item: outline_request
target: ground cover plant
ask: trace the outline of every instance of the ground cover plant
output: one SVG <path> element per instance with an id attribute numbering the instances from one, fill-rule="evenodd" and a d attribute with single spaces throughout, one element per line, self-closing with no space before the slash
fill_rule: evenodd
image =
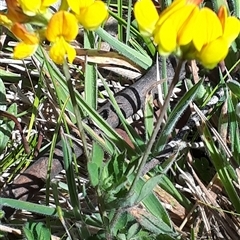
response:
<path id="1" fill-rule="evenodd" d="M 140 0 L 136 1 L 112 0 L 105 1 L 93 0 L 50 0 L 1 0 L 0 27 L 0 158 L 0 220 L 0 238 L 5 239 L 198 239 L 239 239 L 239 216 L 240 212 L 239 169 L 240 146 L 239 139 L 240 105 L 239 60 L 240 4 L 238 0 L 225 1 L 221 0 L 185 0 L 165 1 Z"/>

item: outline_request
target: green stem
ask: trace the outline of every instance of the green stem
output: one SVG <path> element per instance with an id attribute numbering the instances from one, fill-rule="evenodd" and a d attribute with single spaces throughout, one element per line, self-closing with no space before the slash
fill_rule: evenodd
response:
<path id="1" fill-rule="evenodd" d="M 183 62 L 181 59 L 179 62 L 172 81 L 167 95 L 160 114 L 157 120 L 157 122 L 154 130 L 152 134 L 146 149 L 143 155 L 135 177 L 127 195 L 125 198 L 127 199 L 131 196 L 133 195 L 136 185 L 138 181 L 142 174 L 145 165 L 151 152 L 151 150 L 155 142 L 155 140 L 159 131 L 168 107 L 173 90 L 179 79 L 179 77 L 181 69 Z M 114 215 L 110 223 L 110 229 L 113 229 L 113 227 L 122 213 L 122 209 L 118 209 Z"/>
<path id="2" fill-rule="evenodd" d="M 89 160 L 89 156 L 87 148 L 87 144 L 86 137 L 84 132 L 84 128 L 82 122 L 82 118 L 79 107 L 78 107 L 74 90 L 71 80 L 71 77 L 69 71 L 68 65 L 66 61 L 65 61 L 63 65 L 63 68 L 64 74 L 66 78 L 71 100 L 73 106 L 74 112 L 76 119 L 78 129 L 80 133 L 81 139 L 82 140 L 84 153 L 87 159 L 88 162 Z"/>
<path id="3" fill-rule="evenodd" d="M 164 103 L 160 114 L 157 120 L 157 122 L 154 130 L 152 134 L 146 149 L 144 153 L 135 178 L 130 188 L 128 195 L 131 196 L 133 193 L 138 180 L 141 176 L 143 169 L 146 163 L 151 152 L 151 150 L 155 142 L 155 140 L 159 131 L 169 104 L 170 102 L 170 98 L 172 94 L 173 90 L 179 79 L 179 76 L 183 62 L 184 61 L 180 60 L 177 67 L 175 74 L 169 88 L 169 90 Z"/>

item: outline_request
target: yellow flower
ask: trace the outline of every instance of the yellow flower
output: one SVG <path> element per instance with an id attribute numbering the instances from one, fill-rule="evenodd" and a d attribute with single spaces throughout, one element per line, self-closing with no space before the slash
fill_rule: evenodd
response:
<path id="1" fill-rule="evenodd" d="M 202 1 L 200 0 L 175 0 L 171 5 L 160 14 L 159 19 L 156 24 L 154 34 L 154 41 L 158 46 L 158 50 L 160 54 L 166 56 L 174 52 L 178 55 L 182 56 L 181 46 L 187 45 L 192 41 L 193 37 L 193 28 L 195 28 L 194 23 L 197 16 L 199 12 L 198 4 Z"/>
<path id="2" fill-rule="evenodd" d="M 228 48 L 228 46 L 227 41 L 222 37 L 220 37 L 215 40 L 205 45 L 201 50 L 201 51 L 196 54 L 196 57 L 198 60 L 205 68 L 212 69 L 227 56 L 229 46 Z"/>
<path id="3" fill-rule="evenodd" d="M 232 16 L 229 17 L 227 13 L 227 10 L 225 6 L 221 6 L 218 12 L 218 16 L 220 20 L 223 30 L 223 37 L 227 40 L 229 47 L 235 39 L 236 39 L 239 34 L 240 30 L 240 22 L 236 17 Z"/>
<path id="4" fill-rule="evenodd" d="M 46 32 L 46 37 L 52 44 L 49 54 L 53 61 L 58 64 L 63 64 L 66 55 L 69 61 L 71 64 L 76 56 L 76 52 L 74 48 L 67 42 L 69 42 L 75 39 L 78 33 L 78 25 L 77 20 L 74 15 L 68 12 L 64 11 L 60 11 L 53 15 L 54 16 L 50 19 Z"/>
<path id="5" fill-rule="evenodd" d="M 228 17 L 226 8 L 222 6 L 219 10 L 218 15 L 215 12 L 208 8 L 204 7 L 200 9 L 199 5 L 203 0 L 176 0 L 157 17 L 157 12 L 151 0 L 138 0 L 134 7 L 135 16 L 138 23 L 140 32 L 145 35 L 152 36 L 154 41 L 158 48 L 159 53 L 166 56 L 173 53 L 182 58 L 189 59 L 196 59 L 201 62 L 203 66 L 210 69 L 214 67 L 226 57 L 229 47 L 239 34 L 240 30 L 240 21 L 234 17 Z"/>
<path id="6" fill-rule="evenodd" d="M 34 33 L 32 33 L 28 32 L 24 26 L 18 23 L 14 23 L 11 28 L 12 33 L 19 39 L 22 41 L 14 48 L 13 57 L 17 59 L 22 59 L 31 56 L 36 50 L 39 44 L 39 36 Z"/>
<path id="7" fill-rule="evenodd" d="M 199 12 L 196 20 L 194 24 L 195 26 L 194 32 L 193 43 L 198 52 L 199 51 L 201 50 L 203 46 L 211 42 L 221 36 L 222 36 L 223 32 L 222 26 L 220 21 L 215 12 L 208 8 L 204 7 Z"/>
<path id="8" fill-rule="evenodd" d="M 24 13 L 29 16 L 34 16 L 39 13 L 42 14 L 44 14 L 49 6 L 50 6 L 58 0 L 18 0 L 21 7 Z"/>
<path id="9" fill-rule="evenodd" d="M 76 17 L 81 25 L 86 29 L 90 30 L 94 30 L 96 29 L 107 19 L 108 15 L 108 9 L 105 3 L 99 0 L 81 0 L 75 1 L 77 0 L 67 0 L 69 6 L 76 15 Z"/>
<path id="10" fill-rule="evenodd" d="M 152 36 L 154 29 L 159 17 L 157 10 L 154 5 L 152 1 L 153 0 L 138 0 L 134 6 L 134 14 L 138 24 L 139 29 L 141 34 L 145 36 Z"/>
<path id="11" fill-rule="evenodd" d="M 209 18 L 211 10 L 208 10 L 209 14 L 204 17 L 199 18 L 199 21 L 197 27 L 198 31 L 195 31 L 199 34 L 196 34 L 194 40 L 194 44 L 197 50 L 196 57 L 202 64 L 205 67 L 211 69 L 213 68 L 221 61 L 227 56 L 229 47 L 239 34 L 240 30 L 240 22 L 237 18 L 232 16 L 230 17 L 227 16 L 227 8 L 223 6 L 219 9 L 218 16 L 214 13 L 214 18 Z M 201 35 L 201 41 L 198 39 Z M 206 28 L 204 30 L 204 24 Z"/>

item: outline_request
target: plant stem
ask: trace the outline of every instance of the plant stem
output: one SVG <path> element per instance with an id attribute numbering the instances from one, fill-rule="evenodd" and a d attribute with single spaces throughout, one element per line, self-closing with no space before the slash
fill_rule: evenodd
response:
<path id="1" fill-rule="evenodd" d="M 73 107 L 76 120 L 78 129 L 80 133 L 81 141 L 82 139 L 84 153 L 88 162 L 89 162 L 89 156 L 87 147 L 87 143 L 86 139 L 82 122 L 82 119 L 79 107 L 77 104 L 76 98 L 75 96 L 74 89 L 72 85 L 71 78 L 69 71 L 69 70 L 66 60 L 63 65 L 63 69 L 65 77 L 66 77 L 68 89 L 69 89 L 69 92 Z"/>
<path id="2" fill-rule="evenodd" d="M 168 93 L 165 100 L 160 114 L 157 120 L 157 122 L 154 130 L 152 134 L 146 149 L 144 153 L 135 178 L 129 190 L 128 195 L 129 196 L 131 196 L 133 194 L 136 184 L 138 180 L 141 176 L 141 174 L 146 163 L 150 154 L 152 148 L 155 142 L 155 140 L 159 131 L 169 104 L 170 102 L 170 100 L 173 90 L 179 79 L 179 76 L 183 62 L 181 59 L 178 64 L 176 69 L 175 74 L 169 88 Z"/>
<path id="3" fill-rule="evenodd" d="M 125 198 L 126 199 L 133 195 L 136 185 L 139 179 L 142 175 L 142 173 L 147 161 L 152 148 L 155 142 L 156 137 L 159 131 L 169 104 L 171 95 L 172 95 L 173 90 L 179 79 L 179 77 L 181 69 L 183 62 L 184 61 L 180 60 L 176 69 L 175 74 L 170 85 L 169 90 L 162 108 L 162 110 L 157 120 L 157 122 L 154 130 L 152 134 L 146 149 L 142 157 L 142 159 L 132 184 Z M 122 209 L 118 209 L 114 215 L 110 223 L 110 229 L 112 229 L 116 223 L 118 219 L 122 213 Z"/>

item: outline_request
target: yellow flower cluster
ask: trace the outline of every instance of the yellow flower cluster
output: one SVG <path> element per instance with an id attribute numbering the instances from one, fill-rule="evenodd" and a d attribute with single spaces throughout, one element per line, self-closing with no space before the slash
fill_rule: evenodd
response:
<path id="1" fill-rule="evenodd" d="M 197 59 L 205 67 L 210 69 L 214 68 L 217 64 L 225 58 L 228 52 L 229 47 L 239 34 L 240 30 L 240 22 L 236 17 L 228 16 L 226 6 L 221 6 L 217 14 L 209 8 L 205 7 L 200 8 L 199 5 L 203 0 L 176 0 L 167 8 L 162 13 L 158 14 L 157 10 L 151 0 L 138 0 L 134 6 L 134 12 L 140 31 L 143 35 L 153 37 L 154 42 L 157 46 L 160 54 L 166 56 L 173 53 L 182 58 L 189 59 Z"/>
<path id="2" fill-rule="evenodd" d="M 14 48 L 13 57 L 18 59 L 22 59 L 32 55 L 43 40 L 47 39 L 51 44 L 49 54 L 53 61 L 58 64 L 62 64 L 66 57 L 71 64 L 76 56 L 76 51 L 69 43 L 77 37 L 79 25 L 83 26 L 86 30 L 95 30 L 108 18 L 108 9 L 105 3 L 100 0 L 62 0 L 60 10 L 53 14 L 49 11 L 49 7 L 58 0 L 6 0 L 7 6 L 7 13 L 0 13 L 0 25 L 3 25 L 9 29 L 21 42 Z"/>

